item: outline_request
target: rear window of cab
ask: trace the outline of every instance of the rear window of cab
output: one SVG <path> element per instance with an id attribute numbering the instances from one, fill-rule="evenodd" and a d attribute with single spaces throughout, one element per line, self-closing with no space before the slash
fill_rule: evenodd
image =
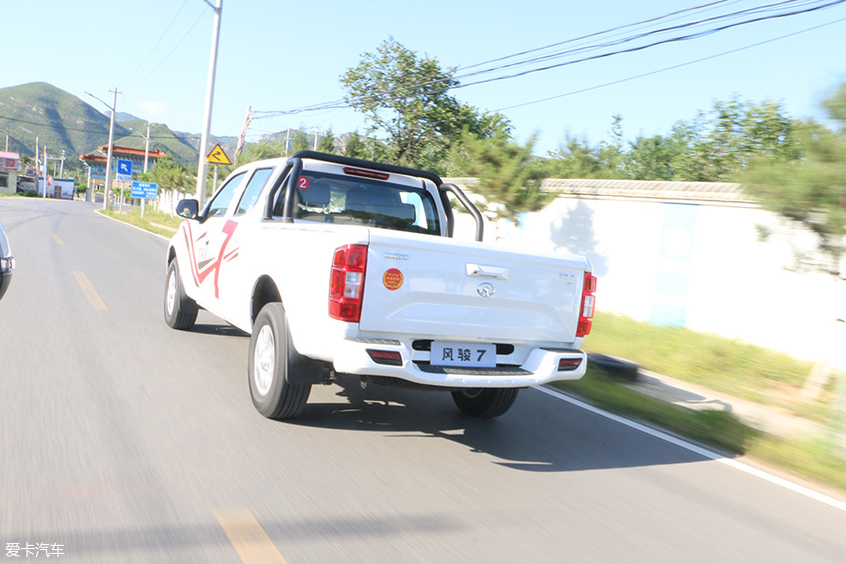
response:
<path id="1" fill-rule="evenodd" d="M 296 184 L 294 219 L 326 223 L 355 224 L 402 231 L 440 235 L 440 226 L 435 202 L 430 192 L 421 187 L 412 187 L 381 180 L 355 176 L 345 176 L 313 171 L 303 171 Z M 285 190 L 280 190 L 273 211 L 273 217 L 282 217 Z"/>

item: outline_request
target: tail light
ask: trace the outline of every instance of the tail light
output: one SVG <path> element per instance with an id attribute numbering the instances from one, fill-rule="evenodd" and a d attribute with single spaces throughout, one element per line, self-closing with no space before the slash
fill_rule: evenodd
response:
<path id="1" fill-rule="evenodd" d="M 402 366 L 402 357 L 400 351 L 389 351 L 370 349 L 366 349 L 366 351 L 373 361 L 378 364 L 394 366 Z"/>
<path id="2" fill-rule="evenodd" d="M 589 334 L 591 330 L 592 324 L 591 320 L 594 314 L 595 297 L 593 295 L 596 289 L 597 278 L 589 272 L 585 272 L 580 314 L 576 335 L 578 337 L 583 337 Z"/>
<path id="3" fill-rule="evenodd" d="M 362 297 L 366 267 L 368 246 L 364 245 L 346 245 L 336 249 L 334 253 L 330 280 L 329 303 L 329 314 L 332 318 L 348 322 L 360 322 Z"/>
<path id="4" fill-rule="evenodd" d="M 558 366 L 558 371 L 573 371 L 577 369 L 580 365 L 583 359 L 579 358 L 560 358 Z"/>

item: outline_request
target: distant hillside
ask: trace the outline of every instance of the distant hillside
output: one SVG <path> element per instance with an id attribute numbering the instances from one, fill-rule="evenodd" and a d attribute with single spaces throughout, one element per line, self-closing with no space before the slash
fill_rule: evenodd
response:
<path id="1" fill-rule="evenodd" d="M 10 138 L 9 150 L 33 157 L 37 136 L 40 150 L 47 146 L 49 154 L 58 155 L 64 150 L 72 163 L 78 156 L 108 143 L 109 118 L 86 102 L 58 88 L 46 83 L 31 83 L 18 86 L 0 89 L 0 129 L 8 129 Z M 130 135 L 130 131 L 116 123 L 115 138 Z"/>
<path id="2" fill-rule="evenodd" d="M 210 150 L 218 142 L 229 157 L 232 158 L 238 141 L 238 136 L 212 136 L 210 138 Z M 176 131 L 172 132 L 178 138 L 193 148 L 196 154 L 200 145 L 201 137 L 201 133 L 191 133 Z M 197 154 L 192 165 L 196 167 L 199 156 Z"/>
<path id="3" fill-rule="evenodd" d="M 138 120 L 142 119 L 126 112 L 117 111 L 115 115 L 116 122 L 121 122 Z M 105 110 L 103 113 L 108 117 L 110 117 L 110 110 Z"/>
<path id="4" fill-rule="evenodd" d="M 264 143 L 276 143 L 284 147 L 287 139 L 289 147 L 293 147 L 292 142 L 298 130 L 289 128 L 280 132 L 262 135 L 257 142 Z M 335 150 L 343 150 L 351 133 L 347 133 L 340 136 L 334 136 L 333 139 Z M 315 133 L 303 132 L 306 133 L 309 148 L 313 148 L 315 141 Z"/>
<path id="5" fill-rule="evenodd" d="M 183 166 L 196 168 L 198 163 L 198 153 L 195 147 L 188 143 L 184 138 L 180 137 L 163 124 L 152 124 L 150 132 L 150 150 L 160 150 L 172 155 L 175 162 Z M 115 139 L 115 145 L 120 146 L 140 149 L 144 149 L 147 124 L 147 120 L 135 119 L 120 122 L 120 125 L 129 131 L 129 135 Z"/>
<path id="6" fill-rule="evenodd" d="M 51 156 L 60 155 L 64 149 L 67 158 L 65 169 L 79 166 L 78 156 L 95 151 L 98 146 L 108 145 L 109 111 L 101 112 L 99 102 L 90 103 L 47 83 L 32 83 L 0 89 L 0 131 L 9 130 L 9 150 L 23 155 L 34 156 L 37 136 L 41 151 L 46 145 Z M 163 124 L 152 125 L 150 149 L 170 153 L 176 162 L 184 166 L 196 168 L 199 157 L 200 134 L 173 131 Z M 120 110 L 116 114 L 115 145 L 144 149 L 147 121 Z M 238 139 L 237 136 L 211 136 L 210 144 L 220 143 L 229 158 L 233 158 Z M 296 130 L 288 130 L 261 137 L 260 142 L 278 142 L 284 147 L 286 134 L 293 140 Z M 343 150 L 349 133 L 335 138 L 335 150 Z M 307 134 L 310 147 L 314 141 L 314 134 Z"/>

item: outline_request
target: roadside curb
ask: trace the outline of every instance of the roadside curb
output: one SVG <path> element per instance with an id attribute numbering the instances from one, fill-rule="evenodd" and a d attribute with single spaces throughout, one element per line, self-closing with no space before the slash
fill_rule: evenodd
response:
<path id="1" fill-rule="evenodd" d="M 785 438 L 812 437 L 825 433 L 826 427 L 820 423 L 797 417 L 786 410 L 760 404 L 721 393 L 702 386 L 642 369 L 637 363 L 627 359 L 596 353 L 588 353 L 588 365 L 594 365 L 613 377 L 619 378 L 622 385 L 631 390 L 646 396 L 687 409 L 696 411 L 709 410 L 725 411 L 733 414 L 750 427 L 767 434 Z"/>

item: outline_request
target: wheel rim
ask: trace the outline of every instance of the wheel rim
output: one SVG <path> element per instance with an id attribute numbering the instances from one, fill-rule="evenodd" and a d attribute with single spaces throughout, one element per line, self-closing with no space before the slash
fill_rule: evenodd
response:
<path id="1" fill-rule="evenodd" d="M 275 365 L 275 342 L 272 330 L 268 325 L 264 325 L 260 330 L 256 340 L 254 352 L 254 367 L 253 374 L 256 390 L 261 396 L 267 396 L 273 381 Z"/>
<path id="2" fill-rule="evenodd" d="M 174 312 L 176 300 L 176 291 L 177 293 L 175 271 L 171 271 L 168 279 L 167 290 L 166 303 L 167 311 L 168 315 L 172 316 Z"/>
<path id="3" fill-rule="evenodd" d="M 465 389 L 461 391 L 465 397 L 469 399 L 475 399 L 479 397 L 482 392 L 482 389 Z"/>

